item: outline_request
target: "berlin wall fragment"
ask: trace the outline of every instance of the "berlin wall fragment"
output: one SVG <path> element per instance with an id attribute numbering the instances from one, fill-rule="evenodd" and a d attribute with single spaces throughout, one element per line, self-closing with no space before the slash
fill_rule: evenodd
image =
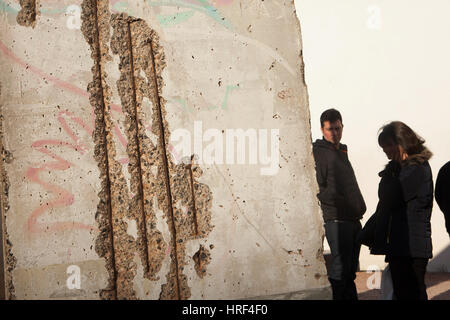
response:
<path id="1" fill-rule="evenodd" d="M 258 298 L 295 299 L 331 297 L 322 253 L 323 223 L 316 198 L 317 189 L 312 152 L 307 90 L 304 80 L 300 27 L 292 1 L 120 1 L 97 0 L 27 1 L 1 0 L 0 31 L 1 206 L 3 282 L 0 288 L 7 299 L 226 299 Z"/>

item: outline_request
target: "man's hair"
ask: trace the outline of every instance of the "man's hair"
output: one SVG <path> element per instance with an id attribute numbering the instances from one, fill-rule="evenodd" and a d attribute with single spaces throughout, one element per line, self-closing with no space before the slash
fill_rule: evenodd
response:
<path id="1" fill-rule="evenodd" d="M 322 129 L 325 121 L 329 121 L 331 123 L 335 122 L 339 120 L 340 120 L 342 124 L 342 118 L 340 112 L 337 110 L 333 108 L 327 110 L 322 113 L 320 119 Z"/>
<path id="2" fill-rule="evenodd" d="M 408 155 L 412 155 L 421 153 L 425 148 L 424 144 L 425 140 L 418 135 L 408 126 L 404 123 L 399 121 L 394 121 L 380 128 L 380 133 L 378 137 L 378 142 L 381 147 L 387 143 L 391 142 L 402 147 Z"/>

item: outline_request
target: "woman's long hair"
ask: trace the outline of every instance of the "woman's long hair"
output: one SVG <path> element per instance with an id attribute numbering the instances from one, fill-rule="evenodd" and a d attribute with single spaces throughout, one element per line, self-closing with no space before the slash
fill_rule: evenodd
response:
<path id="1" fill-rule="evenodd" d="M 400 121 L 394 121 L 380 128 L 380 133 L 378 137 L 378 142 L 380 146 L 384 145 L 390 142 L 394 143 L 401 146 L 409 156 L 421 153 L 428 148 L 424 147 L 425 140 L 418 135 L 408 126 L 404 123 Z"/>

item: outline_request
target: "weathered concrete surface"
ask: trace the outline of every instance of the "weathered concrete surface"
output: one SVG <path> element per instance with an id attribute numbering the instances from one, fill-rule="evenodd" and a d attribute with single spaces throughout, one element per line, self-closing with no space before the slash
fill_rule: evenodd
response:
<path id="1" fill-rule="evenodd" d="M 122 1 L 90 0 L 74 1 L 41 1 L 35 22 L 17 24 L 18 1 L 2 1 L 0 27 L 2 141 L 5 150 L 2 164 L 3 178 L 4 253 L 7 298 L 28 299 L 200 299 L 285 298 L 330 297 L 322 251 L 322 220 L 315 194 L 317 190 L 312 155 L 307 92 L 304 82 L 299 23 L 291 1 L 264 2 L 256 1 Z M 249 135 L 241 152 L 229 148 L 235 128 Z M 68 270 L 74 265 L 80 268 L 81 288 L 67 286 Z"/>

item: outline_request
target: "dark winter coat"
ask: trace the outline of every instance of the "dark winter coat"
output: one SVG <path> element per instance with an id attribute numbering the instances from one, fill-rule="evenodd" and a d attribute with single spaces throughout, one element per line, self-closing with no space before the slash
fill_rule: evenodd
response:
<path id="1" fill-rule="evenodd" d="M 378 254 L 383 255 L 387 254 L 392 220 L 392 215 L 400 215 L 406 211 L 406 204 L 403 198 L 402 189 L 399 177 L 401 168 L 399 163 L 392 161 L 390 161 L 384 170 L 378 174 L 381 178 L 378 189 L 378 196 L 379 200 L 377 206 L 376 211 L 366 223 L 361 233 L 360 238 L 361 243 L 370 247 L 371 254 Z"/>
<path id="2" fill-rule="evenodd" d="M 391 161 L 384 170 L 380 173 L 381 179 L 379 187 L 379 201 L 376 212 L 370 225 L 364 227 L 362 234 L 362 242 L 369 245 L 372 254 L 386 254 L 388 261 L 390 256 L 421 258 L 432 258 L 431 225 L 431 216 L 433 201 L 433 188 L 432 173 L 428 161 L 432 153 L 425 149 L 421 154 L 410 156 L 400 166 Z M 370 230 L 374 231 L 371 239 Z"/>
<path id="3" fill-rule="evenodd" d="M 435 196 L 436 202 L 438 203 L 439 207 L 444 214 L 446 227 L 447 231 L 450 236 L 450 162 L 447 162 L 439 171 L 436 181 Z"/>
<path id="4" fill-rule="evenodd" d="M 316 166 L 316 174 L 319 187 L 318 199 L 320 200 L 323 216 L 325 221 L 335 220 L 358 221 L 361 219 L 366 210 L 366 206 L 362 196 L 352 167 L 348 158 L 346 145 L 340 144 L 338 149 L 331 143 L 323 139 L 313 143 L 313 150 Z"/>

